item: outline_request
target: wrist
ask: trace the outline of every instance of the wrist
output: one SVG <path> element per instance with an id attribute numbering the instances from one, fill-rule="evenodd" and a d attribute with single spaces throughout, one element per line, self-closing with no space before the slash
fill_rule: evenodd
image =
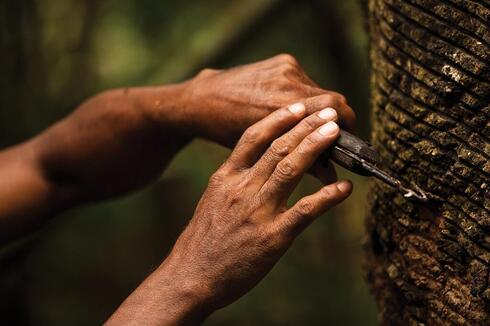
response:
<path id="1" fill-rule="evenodd" d="M 208 316 L 212 312 L 205 308 L 205 297 L 199 288 L 200 284 L 194 282 L 186 274 L 184 270 L 165 261 L 160 267 L 156 270 L 131 294 L 108 321 L 106 325 L 133 324 L 176 325 L 196 325 L 201 324 Z"/>
<path id="2" fill-rule="evenodd" d="M 176 95 L 175 98 L 177 105 L 172 110 L 173 123 L 180 128 L 193 138 L 201 138 L 220 143 L 226 143 L 232 132 L 240 123 L 240 114 L 230 114 L 230 112 L 240 111 L 229 107 L 236 104 L 231 102 L 227 98 L 226 94 L 221 92 L 220 85 L 213 85 L 209 82 L 201 79 L 201 74 L 180 84 L 173 85 L 169 88 L 165 87 L 160 90 L 157 96 L 168 96 L 169 91 Z M 162 110 L 153 110 L 151 111 L 162 112 Z M 218 87 L 218 91 L 214 90 Z"/>
<path id="3" fill-rule="evenodd" d="M 187 82 L 182 83 L 162 86 L 154 86 L 137 88 L 130 91 L 134 91 L 137 105 L 142 111 L 145 116 L 161 130 L 170 130 L 174 135 L 181 136 L 189 140 L 196 136 L 195 124 L 194 120 L 193 107 L 189 106 L 186 93 L 187 87 Z M 122 90 L 123 94 L 126 91 Z"/>
<path id="4" fill-rule="evenodd" d="M 190 272 L 179 263 L 173 263 L 168 259 L 155 271 L 156 277 L 164 282 L 164 290 L 160 292 L 163 294 L 163 301 L 167 311 L 169 307 L 173 314 L 166 314 L 174 319 L 169 324 L 188 325 L 193 325 L 202 323 L 213 311 L 209 304 L 211 295 L 211 291 L 199 277 Z"/>

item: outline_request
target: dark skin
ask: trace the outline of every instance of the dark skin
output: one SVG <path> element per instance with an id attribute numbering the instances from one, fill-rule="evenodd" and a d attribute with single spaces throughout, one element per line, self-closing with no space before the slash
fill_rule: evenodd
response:
<path id="1" fill-rule="evenodd" d="M 247 292 L 261 280 L 287 249 L 298 234 L 319 215 L 348 196 L 353 188 L 349 182 L 337 182 L 332 165 L 315 164 L 316 158 L 338 138 L 338 124 L 347 129 L 353 128 L 355 115 L 341 94 L 321 89 L 308 78 L 294 58 L 288 55 L 281 55 L 264 61 L 223 71 L 205 70 L 189 81 L 171 86 L 134 88 L 105 92 L 86 101 L 72 114 L 36 137 L 0 153 L 0 240 L 5 243 L 40 227 L 52 216 L 66 209 L 85 203 L 113 197 L 138 189 L 157 179 L 174 155 L 192 139 L 199 137 L 231 147 L 239 141 L 230 157 L 213 176 L 188 226 L 180 237 L 168 258 L 121 306 L 109 320 L 109 324 L 142 324 L 161 325 L 194 324 L 201 322 L 212 312 L 232 302 Z M 307 170 L 317 175 L 327 185 L 318 192 L 301 200 L 291 208 L 286 207 L 287 198 Z"/>

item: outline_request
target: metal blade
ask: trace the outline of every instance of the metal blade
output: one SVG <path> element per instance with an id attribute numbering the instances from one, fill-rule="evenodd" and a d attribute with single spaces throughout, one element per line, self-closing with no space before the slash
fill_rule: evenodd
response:
<path id="1" fill-rule="evenodd" d="M 369 172 L 373 176 L 386 183 L 398 189 L 404 193 L 404 197 L 409 198 L 415 198 L 418 200 L 425 202 L 429 200 L 429 196 L 421 189 L 417 186 L 414 187 L 417 189 L 411 189 L 403 185 L 401 181 L 395 178 L 373 164 L 353 153 L 341 147 L 336 147 L 336 149 L 340 151 L 346 155 L 359 162 L 365 170 Z"/>

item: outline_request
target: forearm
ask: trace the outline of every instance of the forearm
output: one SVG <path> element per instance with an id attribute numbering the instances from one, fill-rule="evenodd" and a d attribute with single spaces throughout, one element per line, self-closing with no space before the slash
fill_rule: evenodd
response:
<path id="1" fill-rule="evenodd" d="M 14 239 L 19 235 L 25 233 L 38 227 L 41 222 L 41 216 L 46 216 L 50 212 L 58 210 L 58 205 L 62 205 L 63 200 L 61 196 L 40 172 L 39 166 L 37 165 L 33 148 L 29 143 L 26 143 L 0 152 L 0 245 Z"/>
<path id="2" fill-rule="evenodd" d="M 139 88 L 109 91 L 96 96 L 86 101 L 73 113 L 38 136 L 22 144 L 0 152 L 0 242 L 9 240 L 43 223 L 45 219 L 64 209 L 85 202 L 115 196 L 140 187 L 159 175 L 170 160 L 193 136 L 182 99 L 182 85 L 164 87 Z"/>
<path id="3" fill-rule="evenodd" d="M 78 200 L 94 200 L 117 195 L 142 186 L 160 173 L 176 152 L 192 138 L 192 132 L 187 124 L 185 113 L 181 109 L 180 85 L 165 87 L 124 89 L 106 92 L 87 101 L 70 116 L 40 135 L 33 143 L 38 152 L 37 157 L 47 178 L 56 185 L 75 191 Z"/>
<path id="4" fill-rule="evenodd" d="M 174 325 L 197 325 L 202 323 L 211 312 L 205 305 L 205 299 L 209 291 L 203 287 L 203 282 L 195 281 L 188 275 L 184 269 L 168 259 L 156 270 L 128 297 L 106 323 L 108 325 L 157 325 L 161 326 Z"/>

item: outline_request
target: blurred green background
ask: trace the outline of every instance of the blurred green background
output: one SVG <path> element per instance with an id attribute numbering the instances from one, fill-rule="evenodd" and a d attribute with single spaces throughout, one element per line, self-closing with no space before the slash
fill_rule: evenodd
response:
<path id="1" fill-rule="evenodd" d="M 72 111 L 84 99 L 104 89 L 133 85 L 172 83 L 187 79 L 204 67 L 224 68 L 259 60 L 284 52 L 295 55 L 308 74 L 323 87 L 344 93 L 358 114 L 358 135 L 369 137 L 368 65 L 367 40 L 361 7 L 357 0 L 196 0 L 192 1 L 150 0 L 0 0 L 0 32 L 2 64 L 0 68 L 0 148 L 5 148 L 33 136 Z M 196 141 L 181 153 L 157 183 L 144 190 L 116 200 L 74 209 L 53 219 L 50 225 L 31 237 L 2 249 L 0 256 L 0 324 L 55 325 L 89 325 L 102 323 L 122 301 L 164 258 L 192 213 L 209 177 L 229 152 L 221 147 L 201 141 Z M 338 168 L 339 177 L 353 179 L 355 192 L 345 203 L 321 218 L 303 234 L 263 282 L 239 301 L 217 312 L 207 321 L 206 325 L 375 325 L 375 306 L 362 277 L 362 256 L 363 218 L 365 210 L 366 180 Z M 294 198 L 317 190 L 320 183 L 307 176 L 295 193 Z"/>

